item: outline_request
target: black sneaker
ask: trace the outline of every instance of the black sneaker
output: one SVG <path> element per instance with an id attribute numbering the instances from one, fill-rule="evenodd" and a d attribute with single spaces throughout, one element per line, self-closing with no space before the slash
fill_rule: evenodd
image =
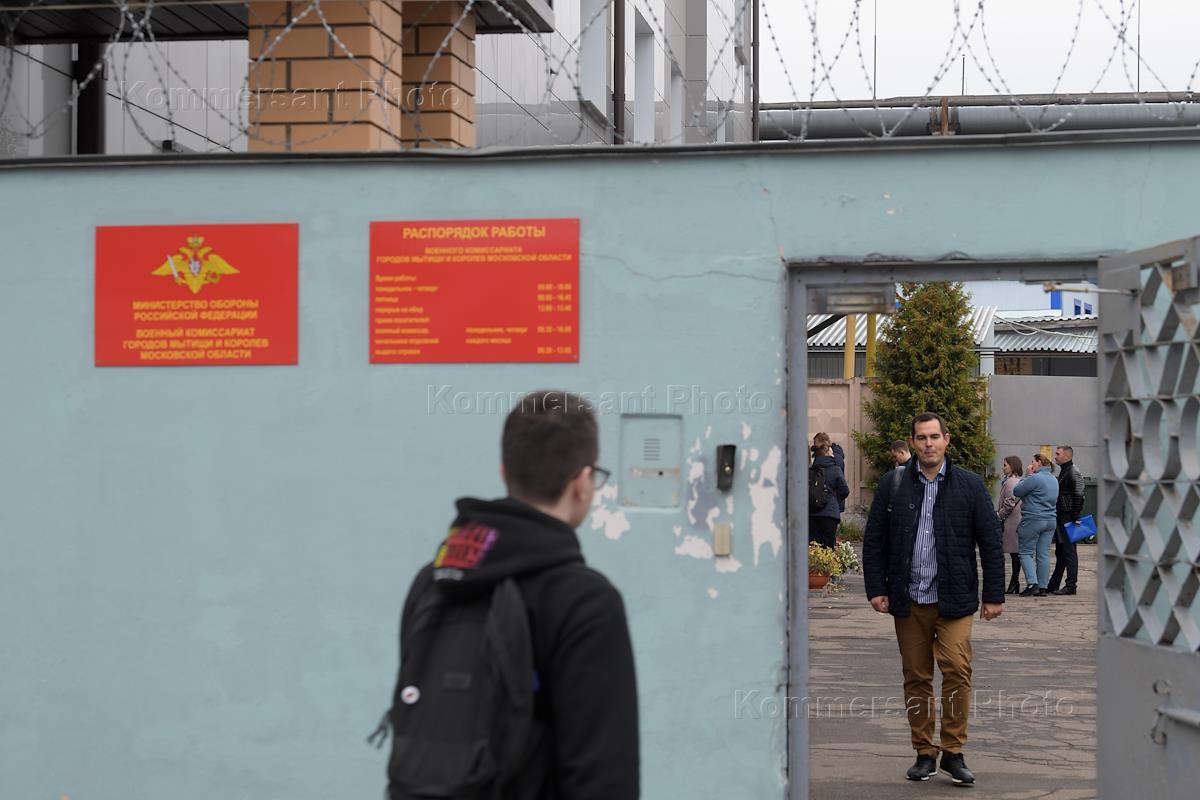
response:
<path id="1" fill-rule="evenodd" d="M 1036 585 L 1031 584 L 1023 591 L 1017 596 L 1022 597 L 1029 597 L 1034 596 L 1040 591 L 1044 592 L 1046 590 L 1042 590 Z"/>
<path id="2" fill-rule="evenodd" d="M 1050 594 L 1047 589 L 1042 588 L 1038 588 L 1036 592 L 1034 593 L 1033 597 L 1044 597 Z"/>
<path id="3" fill-rule="evenodd" d="M 964 757 L 961 753 L 942 753 L 940 770 L 949 776 L 954 784 L 958 786 L 969 786 L 974 784 L 975 779 L 970 770 L 966 767 Z"/>
<path id="4" fill-rule="evenodd" d="M 915 763 L 908 769 L 906 776 L 908 780 L 915 781 L 928 781 L 937 771 L 937 766 L 936 759 L 932 756 L 919 754 L 916 759 Z"/>
<path id="5" fill-rule="evenodd" d="M 1076 595 L 1078 590 L 1071 588 L 1061 588 L 1063 589 L 1058 589 L 1048 592 L 1051 594 L 1060 596 L 1069 595 Z"/>

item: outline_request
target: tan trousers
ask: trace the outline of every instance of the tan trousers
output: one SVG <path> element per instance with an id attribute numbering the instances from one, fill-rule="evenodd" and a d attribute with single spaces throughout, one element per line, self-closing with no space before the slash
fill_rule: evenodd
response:
<path id="1" fill-rule="evenodd" d="M 972 655 L 971 636 L 973 617 L 945 618 L 939 616 L 937 604 L 913 604 L 908 618 L 895 618 L 895 628 L 901 656 L 907 717 L 910 724 L 913 748 L 920 754 L 936 757 L 940 748 L 934 744 L 936 713 L 933 693 L 934 661 L 942 673 L 940 751 L 959 754 L 966 742 L 971 695 Z"/>

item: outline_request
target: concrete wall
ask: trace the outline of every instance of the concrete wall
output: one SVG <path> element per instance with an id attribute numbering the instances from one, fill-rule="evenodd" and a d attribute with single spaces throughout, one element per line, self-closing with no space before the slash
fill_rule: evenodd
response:
<path id="1" fill-rule="evenodd" d="M 991 428 L 996 444 L 996 470 L 998 475 L 1003 457 L 1016 454 L 1025 463 L 1044 446 L 1071 445 L 1074 449 L 1074 459 L 1084 477 L 1096 479 L 1100 474 L 1099 407 L 1099 385 L 1097 377 L 1001 376 L 992 376 L 989 386 L 992 413 Z"/>
<path id="2" fill-rule="evenodd" d="M 811 381 L 808 386 L 807 411 L 809 445 L 813 435 L 819 431 L 829 433 L 833 441 L 841 445 L 845 453 L 846 463 L 846 479 L 851 491 L 846 502 L 848 509 L 868 504 L 874 494 L 865 485 L 871 475 L 870 468 L 850 434 L 854 431 L 873 431 L 873 423 L 863 410 L 863 401 L 870 396 L 870 389 L 860 377 L 849 381 L 842 379 Z"/>
<path id="3" fill-rule="evenodd" d="M 620 475 L 605 489 L 580 534 L 587 560 L 613 578 L 629 609 L 639 677 L 646 797 L 780 797 L 787 723 L 781 713 L 785 664 L 783 276 L 774 253 L 719 255 L 729 231 L 709 220 L 680 215 L 667 225 L 690 245 L 666 244 L 661 209 L 714 190 L 703 171 L 671 169 L 656 189 L 625 169 L 613 185 L 608 165 L 586 159 L 558 165 L 331 162 L 294 170 L 244 165 L 0 171 L 0 237 L 8 251 L 0 270 L 0 452 L 1 593 L 6 645 L 0 652 L 0 796 L 196 800 L 257 797 L 303 800 L 382 796 L 386 756 L 363 743 L 390 701 L 397 660 L 397 617 L 412 574 L 434 555 L 459 495 L 498 496 L 499 435 L 503 417 L 492 398 L 550 385 L 592 393 L 602 407 L 601 465 L 620 468 L 623 412 L 671 414 L 683 428 L 681 501 L 677 507 L 645 510 L 619 504 Z M 373 220 L 539 217 L 581 216 L 580 364 L 368 365 L 368 224 Z M 295 367 L 97 369 L 92 354 L 95 225 L 189 221 L 297 221 L 300 226 L 300 361 Z M 722 442 L 738 445 L 738 472 L 728 495 L 715 490 L 714 451 Z M 712 527 L 732 524 L 733 557 L 713 559 Z M 610 200 L 636 179 L 642 199 L 613 212 Z M 733 337 L 708 322 L 737 316 L 758 308 Z M 762 219 L 754 240 L 770 235 Z"/>
<path id="4" fill-rule="evenodd" d="M 785 260 L 878 255 L 932 259 L 953 251 L 973 258 L 1076 257 L 1143 247 L 1197 233 L 1200 192 L 1200 150 L 1193 141 L 1044 145 L 761 149 L 756 152 L 549 154 L 525 150 L 514 157 L 172 160 L 58 166 L 0 165 L 0 364 L 3 368 L 0 477 L 0 608 L 5 609 L 5 646 L 0 652 L 0 740 L 6 797 L 118 797 L 131 800 L 285 797 L 301 800 L 380 796 L 384 757 L 361 743 L 387 702 L 396 663 L 396 620 L 406 584 L 441 536 L 455 495 L 497 493 L 497 414 L 450 415 L 430 404 L 430 388 L 449 384 L 457 391 L 516 391 L 561 384 L 595 392 L 654 390 L 655 410 L 679 415 L 686 436 L 685 503 L 677 509 L 634 511 L 605 496 L 581 531 L 586 556 L 623 590 L 632 622 L 641 689 L 645 798 L 781 798 L 787 729 L 780 709 L 786 650 L 783 516 Z M 516 217 L 575 214 L 581 218 L 582 361 L 577 365 L 367 365 L 367 227 L 370 220 Z M 300 224 L 300 363 L 296 367 L 97 369 L 92 365 L 94 227 L 98 224 L 283 221 Z M 712 491 L 712 451 L 726 441 L 739 445 L 739 470 L 729 499 Z M 767 411 L 708 412 L 703 398 L 740 389 L 766 400 Z M 710 558 L 710 525 L 732 522 L 734 563 Z M 603 418 L 602 461 L 619 465 L 619 414 Z M 734 705 L 737 691 L 758 693 L 750 707 Z"/>

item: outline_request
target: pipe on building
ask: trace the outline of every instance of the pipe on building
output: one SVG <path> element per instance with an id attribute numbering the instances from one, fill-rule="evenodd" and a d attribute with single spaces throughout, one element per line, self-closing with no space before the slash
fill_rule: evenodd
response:
<path id="1" fill-rule="evenodd" d="M 751 43 L 752 61 L 752 101 L 751 111 L 752 141 L 760 141 L 760 115 L 761 111 L 760 92 L 760 61 L 759 32 L 759 0 L 753 0 L 752 39 Z"/>
<path id="2" fill-rule="evenodd" d="M 77 154 L 103 154 L 105 150 L 105 119 L 106 83 L 105 66 L 100 66 L 84 87 L 78 89 L 75 121 Z M 104 60 L 106 42 L 88 41 L 76 44 L 76 57 L 72 65 L 72 77 L 77 86 L 87 80 L 93 69 Z"/>
<path id="3" fill-rule="evenodd" d="M 626 37 L 625 25 L 626 15 L 626 0 L 614 0 L 613 5 L 614 44 L 613 67 L 614 90 L 613 95 L 613 144 L 618 145 L 626 144 L 625 125 Z"/>
<path id="4" fill-rule="evenodd" d="M 864 377 L 875 377 L 876 353 L 877 319 L 877 314 L 868 314 L 867 319 L 867 332 L 865 362 Z"/>
<path id="5" fill-rule="evenodd" d="M 1050 130 L 1065 131 L 1161 128 L 1200 126 L 1200 104 L 1102 104 L 999 106 L 955 106 L 951 101 L 948 111 L 950 132 L 961 135 L 1026 133 Z M 940 108 L 902 107 L 869 107 L 763 109 L 761 119 L 760 140 L 861 138 L 885 136 L 925 136 L 940 130 L 943 112 Z"/>
<path id="6" fill-rule="evenodd" d="M 846 317 L 846 334 L 844 350 L 843 378 L 849 380 L 855 378 L 855 369 L 857 329 L 857 315 L 849 313 Z"/>
<path id="7" fill-rule="evenodd" d="M 834 109 L 851 108 L 933 108 L 939 106 L 945 101 L 956 107 L 984 106 L 1094 105 L 1107 105 L 1185 103 L 1200 102 L 1200 92 L 1147 92 L 1143 93 L 1115 92 L 1098 92 L 1079 94 L 960 95 L 934 96 L 902 96 L 872 100 L 840 100 L 800 102 L 779 102 L 762 104 L 762 110 Z"/>

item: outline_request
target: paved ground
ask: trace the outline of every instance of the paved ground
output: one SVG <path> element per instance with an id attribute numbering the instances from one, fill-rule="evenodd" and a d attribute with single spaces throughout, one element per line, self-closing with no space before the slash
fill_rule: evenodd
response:
<path id="1" fill-rule="evenodd" d="M 1011 596 L 1000 619 L 985 623 L 976 617 L 973 638 L 975 700 L 965 754 L 978 782 L 972 790 L 953 786 L 943 774 L 923 783 L 904 781 L 904 773 L 914 758 L 903 708 L 900 665 L 891 618 L 874 612 L 866 602 L 860 575 L 845 576 L 843 583 L 810 595 L 810 686 L 811 796 L 816 800 L 882 800 L 944 796 L 1007 799 L 1082 800 L 1095 797 L 1095 740 L 1096 546 L 1080 545 L 1080 594 L 1074 597 L 1020 598 Z"/>

